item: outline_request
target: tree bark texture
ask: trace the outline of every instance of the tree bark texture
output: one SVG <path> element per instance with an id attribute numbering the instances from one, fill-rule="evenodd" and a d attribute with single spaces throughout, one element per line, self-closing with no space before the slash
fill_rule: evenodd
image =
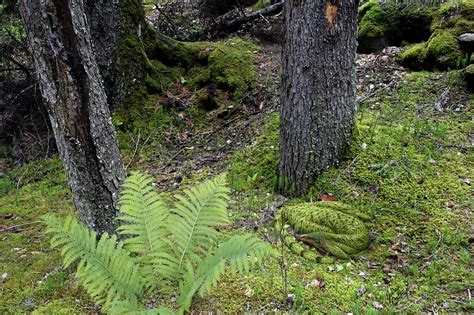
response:
<path id="1" fill-rule="evenodd" d="M 114 109 L 119 106 L 126 97 L 142 86 L 147 70 L 147 62 L 144 50 L 143 38 L 151 31 L 146 23 L 142 4 L 140 0 L 84 0 L 84 7 L 90 29 L 95 56 L 102 78 L 110 109 Z"/>
<path id="2" fill-rule="evenodd" d="M 80 219 L 89 227 L 101 233 L 105 231 L 113 233 L 116 225 L 115 221 L 120 182 L 126 176 L 121 158 L 98 66 L 94 56 L 83 0 L 20 0 L 20 11 L 27 33 L 28 41 L 31 48 L 40 87 L 50 118 L 60 156 L 64 163 L 68 181 Z"/>
<path id="3" fill-rule="evenodd" d="M 286 31 L 283 50 L 282 106 L 281 110 L 279 180 L 280 190 L 287 194 L 301 195 L 306 193 L 323 170 L 338 162 L 345 150 L 352 133 L 355 113 L 355 70 L 357 14 L 358 0 L 286 0 L 284 6 L 284 21 Z"/>

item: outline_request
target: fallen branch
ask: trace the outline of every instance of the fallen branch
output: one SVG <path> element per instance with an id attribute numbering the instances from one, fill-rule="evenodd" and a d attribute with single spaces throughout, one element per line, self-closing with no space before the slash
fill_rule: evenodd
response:
<path id="1" fill-rule="evenodd" d="M 256 11 L 244 16 L 238 17 L 234 19 L 227 21 L 222 22 L 218 27 L 218 28 L 223 30 L 230 31 L 234 30 L 244 24 L 253 20 L 260 18 L 264 16 L 273 15 L 278 13 L 282 10 L 284 1 L 268 6 L 260 10 Z"/>
<path id="2" fill-rule="evenodd" d="M 0 232 L 5 232 L 10 230 L 14 230 L 20 227 L 31 225 L 42 223 L 42 221 L 36 221 L 32 222 L 23 224 L 20 224 L 12 226 L 2 229 L 0 229 Z"/>

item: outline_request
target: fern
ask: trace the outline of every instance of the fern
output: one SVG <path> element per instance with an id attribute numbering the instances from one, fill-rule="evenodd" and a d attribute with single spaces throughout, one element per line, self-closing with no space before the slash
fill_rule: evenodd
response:
<path id="1" fill-rule="evenodd" d="M 169 214 L 169 211 L 157 192 L 151 187 L 152 178 L 138 172 L 134 172 L 127 179 L 123 185 L 123 191 L 119 203 L 121 205 L 119 218 L 123 223 L 118 229 L 119 233 L 128 237 L 124 242 L 124 247 L 132 253 L 140 255 L 138 260 L 142 267 L 142 271 L 146 280 L 147 288 L 154 288 L 157 277 L 168 281 L 172 276 L 175 269 L 174 259 L 170 254 L 170 246 L 168 238 L 169 233 L 165 223 Z"/>
<path id="2" fill-rule="evenodd" d="M 196 271 L 189 265 L 187 271 L 180 286 L 180 296 L 178 301 L 183 310 L 188 311 L 193 297 L 197 291 L 201 297 L 211 290 L 212 286 L 216 284 L 222 275 L 226 270 L 226 266 L 229 266 L 231 272 L 248 272 L 252 266 L 261 263 L 265 256 L 274 254 L 273 249 L 264 242 L 254 236 L 248 235 L 235 235 L 220 245 L 213 255 L 211 250 L 207 256 L 199 265 Z"/>
<path id="3" fill-rule="evenodd" d="M 172 234 L 177 256 L 176 276 L 180 273 L 183 267 L 189 262 L 196 263 L 200 260 L 200 256 L 205 255 L 210 245 L 215 243 L 217 239 L 218 233 L 215 228 L 229 223 L 227 211 L 227 202 L 229 190 L 226 186 L 226 181 L 224 175 L 219 175 L 212 181 L 206 181 L 190 189 L 185 190 L 183 194 L 175 196 L 177 200 L 176 204 L 169 221 L 169 228 Z"/>
<path id="4" fill-rule="evenodd" d="M 103 304 L 106 310 L 114 301 L 123 300 L 132 305 L 137 305 L 137 297 L 143 292 L 143 282 L 133 260 L 127 251 L 122 248 L 122 243 L 117 241 L 116 236 L 110 237 L 107 233 L 103 234 L 98 242 L 96 240 L 97 236 L 95 232 L 89 230 L 71 216 L 67 217 L 63 224 L 56 216 L 48 215 L 42 217 L 48 226 L 46 232 L 52 234 L 51 247 L 62 247 L 61 253 L 66 267 L 78 261 L 77 275 L 89 294 L 99 304 Z"/>
<path id="5" fill-rule="evenodd" d="M 224 175 L 218 176 L 212 180 L 206 181 L 175 196 L 175 206 L 169 211 L 159 194 L 151 187 L 152 178 L 135 171 L 126 181 L 120 201 L 121 206 L 119 219 L 121 224 L 117 231 L 126 239 L 118 243 L 116 236 L 103 235 L 98 242 L 96 233 L 87 229 L 70 215 L 64 222 L 51 215 L 44 217 L 48 233 L 52 234 L 51 247 L 63 247 L 61 252 L 66 266 L 77 263 L 77 275 L 88 292 L 98 304 L 102 304 L 105 311 L 115 314 L 172 314 L 173 310 L 166 308 L 147 309 L 137 301 L 147 287 L 147 293 L 154 292 L 158 283 L 161 294 L 167 294 L 179 284 L 179 313 L 189 310 L 193 298 L 196 293 L 203 295 L 210 291 L 229 266 L 232 272 L 247 272 L 253 266 L 261 262 L 263 257 L 273 253 L 272 248 L 264 242 L 249 235 L 237 235 L 218 245 L 219 232 L 215 229 L 229 223 L 227 212 L 227 201 L 229 192 Z"/>

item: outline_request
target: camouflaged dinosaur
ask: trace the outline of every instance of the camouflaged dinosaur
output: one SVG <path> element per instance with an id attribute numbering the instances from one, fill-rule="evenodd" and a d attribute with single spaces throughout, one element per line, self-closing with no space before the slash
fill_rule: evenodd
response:
<path id="1" fill-rule="evenodd" d="M 299 243 L 288 231 L 288 225 L 297 233 L 305 237 L 316 240 L 328 253 L 339 258 L 345 259 L 368 248 L 370 236 L 367 228 L 362 220 L 368 220 L 368 216 L 358 211 L 351 206 L 338 202 L 317 202 L 315 203 L 303 203 L 292 206 L 285 207 L 277 213 L 275 220 L 275 227 L 282 230 L 284 243 L 289 247 L 291 251 L 308 259 L 320 262 L 325 262 L 325 257 L 313 250 L 308 248 Z M 330 262 L 330 259 L 326 259 L 326 262 Z"/>

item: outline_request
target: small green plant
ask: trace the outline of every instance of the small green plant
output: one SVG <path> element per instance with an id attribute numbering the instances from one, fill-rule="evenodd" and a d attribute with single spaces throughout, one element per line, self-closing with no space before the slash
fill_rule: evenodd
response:
<path id="1" fill-rule="evenodd" d="M 229 191 L 223 174 L 174 196 L 176 201 L 171 209 L 167 207 L 161 196 L 151 187 L 152 177 L 136 172 L 131 175 L 126 181 L 120 201 L 121 206 L 119 219 L 122 223 L 118 230 L 123 239 L 119 241 L 116 235 L 110 236 L 105 232 L 97 242 L 97 234 L 79 223 L 73 216 L 69 216 L 63 221 L 53 215 L 47 215 L 43 218 L 47 225 L 47 233 L 52 234 L 51 247 L 61 247 L 65 266 L 77 263 L 77 277 L 96 303 L 102 305 L 105 312 L 125 314 L 169 314 L 175 312 L 169 308 L 148 309 L 139 302 L 145 294 L 178 295 L 178 314 L 189 311 L 193 297 L 197 293 L 201 296 L 210 291 L 212 287 L 227 270 L 234 272 L 247 272 L 253 266 L 262 262 L 263 258 L 273 252 L 271 246 L 251 235 L 236 235 L 219 244 L 219 233 L 216 228 L 228 225 L 227 203 Z"/>

